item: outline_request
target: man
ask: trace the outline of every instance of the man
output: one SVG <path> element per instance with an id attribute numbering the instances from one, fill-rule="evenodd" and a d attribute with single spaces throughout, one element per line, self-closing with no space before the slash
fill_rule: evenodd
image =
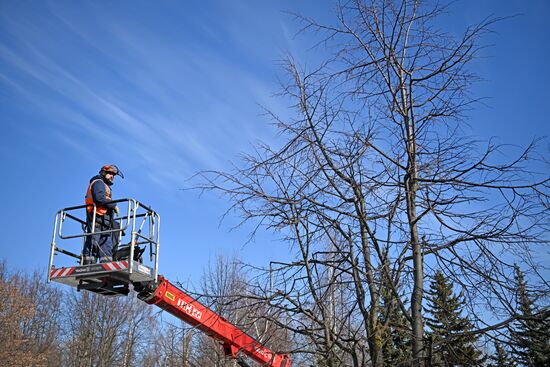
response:
<path id="1" fill-rule="evenodd" d="M 94 234 L 86 237 L 83 253 L 83 265 L 94 264 L 98 257 L 101 263 L 112 261 L 113 241 L 113 237 L 112 233 L 99 233 L 97 232 L 108 231 L 114 228 L 118 228 L 114 220 L 114 213 L 119 214 L 118 207 L 112 201 L 112 195 L 111 186 L 113 185 L 114 177 L 118 174 L 121 178 L 125 178 L 116 165 L 104 165 L 100 170 L 98 175 L 91 178 L 87 191 L 85 199 L 87 215 L 87 221 L 88 233 L 92 232 L 94 208 L 94 203 L 96 212 Z"/>

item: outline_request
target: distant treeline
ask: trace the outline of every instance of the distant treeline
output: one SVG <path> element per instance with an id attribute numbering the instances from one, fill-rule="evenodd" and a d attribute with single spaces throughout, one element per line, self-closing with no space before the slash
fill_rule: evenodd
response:
<path id="1" fill-rule="evenodd" d="M 226 358 L 220 345 L 204 334 L 179 322 L 137 299 L 134 293 L 127 297 L 106 297 L 46 283 L 42 272 L 27 273 L 10 271 L 5 262 L 0 264 L 0 296 L 2 300 L 0 311 L 0 360 L 3 366 L 200 366 L 234 366 L 234 362 Z M 441 366 L 548 366 L 550 353 L 549 320 L 544 308 L 536 307 L 529 296 L 523 274 L 517 269 L 519 313 L 516 320 L 495 335 L 494 330 L 472 332 L 474 326 L 466 315 L 464 297 L 453 292 L 453 285 L 441 272 L 437 273 L 428 290 L 426 343 L 429 347 L 426 365 Z M 354 366 L 353 361 L 343 350 L 340 355 L 341 362 L 328 364 L 322 342 L 318 344 L 309 342 L 319 330 L 308 326 L 304 317 L 304 328 L 294 333 L 282 332 L 277 323 L 288 323 L 282 316 L 278 322 L 274 312 L 266 305 L 253 300 L 259 298 L 248 288 L 251 281 L 244 278 L 241 266 L 236 260 L 219 257 L 214 264 L 206 271 L 196 297 L 276 350 L 292 353 L 293 366 Z M 388 322 L 389 328 L 384 331 L 382 358 L 386 366 L 411 366 L 411 332 L 401 311 L 390 307 L 388 312 L 380 315 L 380 320 Z M 345 325 L 334 326 L 343 329 Z"/>
<path id="2" fill-rule="evenodd" d="M 26 366 L 169 366 L 234 366 L 234 362 L 224 356 L 222 347 L 206 335 L 182 323 L 153 306 L 148 305 L 137 299 L 133 291 L 128 297 L 106 297 L 87 292 L 78 292 L 72 288 L 46 283 L 43 270 L 29 273 L 11 271 L 3 261 L 0 265 L 0 365 L 5 367 Z M 203 297 L 200 301 L 207 302 L 221 314 L 233 320 L 243 319 L 246 309 L 225 309 L 216 297 Z M 229 274 L 219 274 L 223 277 Z"/>

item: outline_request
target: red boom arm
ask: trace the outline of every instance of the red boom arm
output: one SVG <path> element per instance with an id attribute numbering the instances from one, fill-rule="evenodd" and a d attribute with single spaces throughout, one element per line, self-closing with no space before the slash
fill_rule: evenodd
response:
<path id="1" fill-rule="evenodd" d="M 222 343 L 226 354 L 236 359 L 238 353 L 242 352 L 263 365 L 273 367 L 290 367 L 290 360 L 288 355 L 275 353 L 258 342 L 237 327 L 233 325 L 223 318 L 185 293 L 160 275 L 159 278 L 159 283 L 155 290 L 150 293 L 146 296 L 139 296 L 142 300 L 149 304 L 154 304 L 178 318 L 196 327 Z"/>

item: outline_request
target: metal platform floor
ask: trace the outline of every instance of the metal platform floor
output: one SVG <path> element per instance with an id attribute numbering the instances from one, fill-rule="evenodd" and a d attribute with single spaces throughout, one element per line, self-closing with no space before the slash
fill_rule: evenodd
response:
<path id="1" fill-rule="evenodd" d="M 75 287 L 79 290 L 86 290 L 104 295 L 128 295 L 129 284 L 155 281 L 152 269 L 136 261 L 132 261 L 132 273 L 130 273 L 130 261 L 114 261 L 104 263 L 84 265 L 80 266 L 55 268 L 53 265 L 50 271 L 50 280 Z"/>

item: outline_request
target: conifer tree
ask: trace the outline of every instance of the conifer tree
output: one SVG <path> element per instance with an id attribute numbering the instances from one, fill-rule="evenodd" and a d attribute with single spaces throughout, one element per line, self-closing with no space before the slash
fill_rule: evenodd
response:
<path id="1" fill-rule="evenodd" d="M 519 318 L 511 331 L 514 353 L 518 362 L 527 367 L 535 367 L 550 366 L 550 320 L 549 318 L 550 310 L 538 310 L 533 299 L 529 294 L 527 284 L 523 273 L 517 265 L 515 268 L 515 277 L 517 289 L 517 305 L 519 314 Z"/>
<path id="2" fill-rule="evenodd" d="M 411 349 L 412 341 L 412 336 L 410 328 L 410 324 L 397 304 L 397 300 L 394 297 L 389 287 L 383 287 L 381 293 L 382 309 L 384 310 L 380 317 L 381 321 L 384 326 L 382 351 L 384 366 L 408 366 L 412 357 Z"/>
<path id="3" fill-rule="evenodd" d="M 466 366 L 479 365 L 483 362 L 482 353 L 475 347 L 478 337 L 470 334 L 464 335 L 464 333 L 472 330 L 473 326 L 467 317 L 461 315 L 465 302 L 462 293 L 458 295 L 453 294 L 453 285 L 451 281 L 447 280 L 441 271 L 437 271 L 433 281 L 430 285 L 430 290 L 427 297 L 427 310 L 432 316 L 426 319 L 426 323 L 432 331 L 428 334 L 432 337 L 432 365 L 437 366 Z"/>
<path id="4" fill-rule="evenodd" d="M 494 344 L 495 348 L 495 353 L 488 358 L 490 362 L 487 367 L 517 367 L 516 363 L 512 360 L 508 352 L 500 343 L 497 342 Z"/>

